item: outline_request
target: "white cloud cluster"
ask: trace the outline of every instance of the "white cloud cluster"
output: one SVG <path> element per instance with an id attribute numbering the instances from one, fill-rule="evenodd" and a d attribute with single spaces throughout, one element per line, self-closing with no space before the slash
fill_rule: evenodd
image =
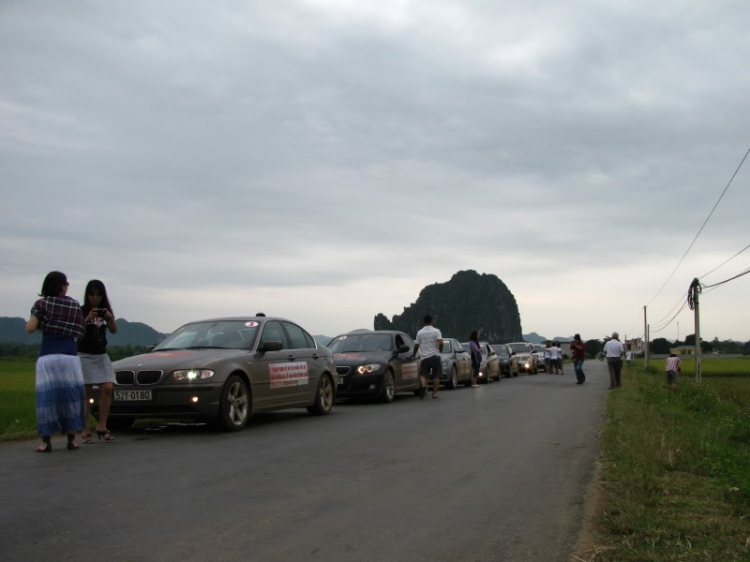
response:
<path id="1" fill-rule="evenodd" d="M 686 5 L 682 2 L 534 2 L 516 6 L 492 2 L 307 0 L 210 5 L 200 2 L 5 2 L 0 8 L 0 167 L 3 201 L 0 315 L 25 315 L 44 274 L 54 268 L 67 272 L 79 294 L 88 277 L 105 279 L 121 314 L 167 331 L 192 318 L 263 311 L 293 317 L 318 334 L 369 326 L 375 313 L 396 314 L 416 298 L 420 288 L 467 268 L 498 275 L 518 298 L 524 331 L 593 337 L 614 329 L 625 332 L 671 271 L 716 200 L 747 147 L 746 59 L 750 49 L 743 24 L 750 8 L 731 1 Z M 744 168 L 687 260 L 653 306 L 655 317 L 666 313 L 694 275 L 707 271 L 747 244 L 748 175 Z M 750 340 L 750 333 L 736 307 L 744 280 L 707 295 L 706 335 Z M 743 269 L 741 257 L 708 280 Z"/>

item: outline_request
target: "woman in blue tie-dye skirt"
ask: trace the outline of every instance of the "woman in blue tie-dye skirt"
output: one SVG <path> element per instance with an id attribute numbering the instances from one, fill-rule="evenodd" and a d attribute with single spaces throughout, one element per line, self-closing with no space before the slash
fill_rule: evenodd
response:
<path id="1" fill-rule="evenodd" d="M 81 365 L 77 352 L 76 340 L 84 335 L 83 318 L 79 303 L 66 295 L 69 283 L 64 273 L 53 271 L 46 276 L 40 294 L 41 298 L 34 303 L 26 329 L 30 334 L 39 329 L 43 335 L 36 367 L 36 386 L 38 431 L 44 443 L 35 450 L 39 452 L 52 452 L 51 434 L 61 432 L 67 433 L 67 450 L 75 450 L 79 448 L 75 441 L 75 432 L 86 426 L 84 417 L 85 405 L 84 384 Z"/>

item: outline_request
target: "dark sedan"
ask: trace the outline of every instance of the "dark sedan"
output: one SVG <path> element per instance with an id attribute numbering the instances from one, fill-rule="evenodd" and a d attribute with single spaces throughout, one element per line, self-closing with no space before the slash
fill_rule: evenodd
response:
<path id="1" fill-rule="evenodd" d="M 406 333 L 395 331 L 358 331 L 337 336 L 331 340 L 328 347 L 333 352 L 338 376 L 337 397 L 342 398 L 367 397 L 376 398 L 385 403 L 392 402 L 397 392 L 410 391 L 417 393 L 420 385 L 418 373 L 420 360 L 411 358 L 414 348 L 414 342 Z"/>
<path id="2" fill-rule="evenodd" d="M 132 425 L 135 418 L 192 418 L 208 421 L 220 428 L 233 431 L 243 429 L 252 413 L 287 408 L 306 407 L 312 414 L 329 414 L 335 400 L 335 366 L 332 353 L 326 348 L 318 345 L 308 333 L 294 322 L 281 318 L 259 317 L 221 318 L 189 323 L 174 332 L 150 353 L 136 356 L 115 362 L 116 381 L 109 421 L 110 429 L 121 429 Z M 92 414 L 98 415 L 99 406 L 97 388 L 93 387 Z"/>

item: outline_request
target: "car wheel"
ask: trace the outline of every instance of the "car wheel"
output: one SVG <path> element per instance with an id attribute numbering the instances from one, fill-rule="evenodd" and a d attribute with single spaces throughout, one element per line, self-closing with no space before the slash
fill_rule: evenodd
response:
<path id="1" fill-rule="evenodd" d="M 232 375 L 225 383 L 220 400 L 219 411 L 212 425 L 227 431 L 238 431 L 244 428 L 251 414 L 251 397 L 246 383 L 239 375 Z"/>
<path id="2" fill-rule="evenodd" d="M 326 415 L 331 413 L 334 401 L 334 391 L 332 382 L 330 376 L 324 373 L 321 377 L 316 394 L 314 404 L 307 409 L 310 414 L 317 415 Z"/>
<path id="3" fill-rule="evenodd" d="M 395 384 L 393 372 L 388 368 L 383 376 L 381 392 L 380 401 L 384 403 L 389 403 L 393 401 L 395 394 Z"/>
<path id="4" fill-rule="evenodd" d="M 451 371 L 450 380 L 448 386 L 448 388 L 452 389 L 456 389 L 458 387 L 457 374 L 457 370 L 455 365 L 453 365 Z"/>
<path id="5" fill-rule="evenodd" d="M 117 431 L 129 429 L 134 423 L 135 419 L 131 417 L 109 417 L 107 421 L 107 427 L 112 430 Z"/>

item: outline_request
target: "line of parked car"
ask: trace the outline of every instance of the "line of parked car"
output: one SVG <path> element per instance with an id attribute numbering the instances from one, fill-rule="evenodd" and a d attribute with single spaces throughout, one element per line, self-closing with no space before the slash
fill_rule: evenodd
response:
<path id="1" fill-rule="evenodd" d="M 336 336 L 324 347 L 298 324 L 283 318 L 263 317 L 233 317 L 191 322 L 179 328 L 149 353 L 114 362 L 116 378 L 108 425 L 112 430 L 128 428 L 138 418 L 194 418 L 231 432 L 242 429 L 253 414 L 280 409 L 304 407 L 312 414 L 323 415 L 330 413 L 337 399 L 365 397 L 388 403 L 400 392 L 420 393 L 419 359 L 414 356 L 414 340 L 402 331 L 358 331 Z M 539 363 L 538 350 L 527 341 L 496 345 L 481 341 L 482 359 L 478 382 L 499 381 L 502 376 L 518 376 L 520 372 L 537 373 Z M 444 386 L 454 389 L 461 385 L 470 386 L 472 370 L 468 343 L 445 337 L 441 355 Z M 100 404 L 99 390 L 95 385 L 91 399 L 91 412 L 98 417 Z"/>

